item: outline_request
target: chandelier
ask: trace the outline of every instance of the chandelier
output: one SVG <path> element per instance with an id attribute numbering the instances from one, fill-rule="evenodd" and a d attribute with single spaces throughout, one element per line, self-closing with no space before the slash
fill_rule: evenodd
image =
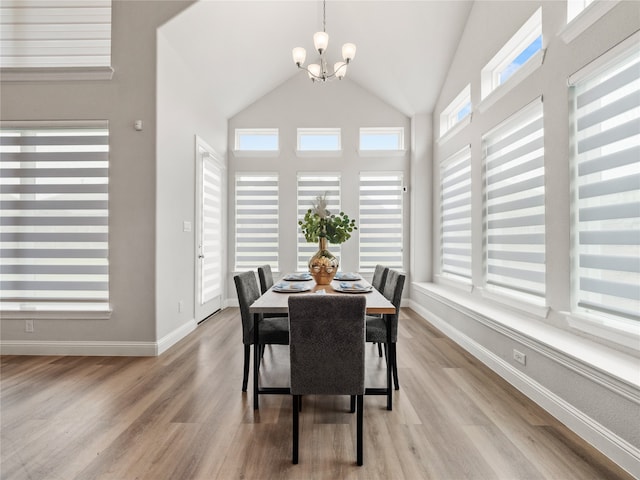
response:
<path id="1" fill-rule="evenodd" d="M 341 80 L 346 75 L 347 66 L 355 56 L 356 50 L 356 46 L 351 43 L 345 43 L 342 47 L 342 53 L 343 61 L 334 63 L 332 74 L 329 72 L 325 55 L 326 50 L 328 45 L 329 37 L 326 31 L 326 0 L 323 0 L 323 31 L 314 33 L 313 37 L 314 45 L 320 56 L 318 63 L 313 63 L 305 67 L 304 64 L 306 57 L 306 50 L 301 47 L 297 47 L 292 50 L 293 60 L 298 68 L 306 71 L 310 79 L 314 82 L 318 81 L 325 82 L 336 78 Z"/>

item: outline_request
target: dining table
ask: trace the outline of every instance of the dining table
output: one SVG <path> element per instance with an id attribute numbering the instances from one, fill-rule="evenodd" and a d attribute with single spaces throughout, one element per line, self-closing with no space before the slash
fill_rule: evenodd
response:
<path id="1" fill-rule="evenodd" d="M 259 394 L 290 394 L 290 387 L 261 387 L 259 383 L 259 366 L 260 362 L 258 345 L 259 331 L 259 320 L 262 314 L 277 314 L 288 315 L 288 299 L 290 295 L 312 294 L 339 295 L 363 295 L 366 299 L 366 314 L 396 314 L 396 309 L 394 305 L 368 282 L 357 274 L 350 276 L 337 276 L 328 284 L 324 285 L 316 284 L 312 277 L 301 274 L 291 274 L 283 276 L 284 280 L 277 282 L 254 302 L 249 309 L 253 316 L 254 347 L 253 378 L 254 409 L 259 409 Z M 391 383 L 391 368 L 387 361 L 387 388 L 365 388 L 365 395 L 388 395 Z"/>

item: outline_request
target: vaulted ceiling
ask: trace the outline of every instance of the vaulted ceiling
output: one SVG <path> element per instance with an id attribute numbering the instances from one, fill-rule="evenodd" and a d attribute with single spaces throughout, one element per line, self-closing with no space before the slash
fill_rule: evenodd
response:
<path id="1" fill-rule="evenodd" d="M 323 3 L 319 0 L 277 1 L 247 1 L 199 0 L 161 28 L 161 32 L 190 68 L 209 88 L 222 114 L 229 118 L 295 75 L 307 75 L 295 68 L 291 54 L 292 47 L 301 46 L 307 50 L 307 64 L 315 60 L 312 37 L 314 32 L 322 29 Z M 357 54 L 348 69 L 347 77 L 408 116 L 432 111 L 464 28 L 473 2 L 460 0 L 363 1 L 329 0 L 326 5 L 326 30 L 329 35 L 328 58 L 330 64 L 341 59 L 341 46 L 348 41 L 357 45 Z"/>

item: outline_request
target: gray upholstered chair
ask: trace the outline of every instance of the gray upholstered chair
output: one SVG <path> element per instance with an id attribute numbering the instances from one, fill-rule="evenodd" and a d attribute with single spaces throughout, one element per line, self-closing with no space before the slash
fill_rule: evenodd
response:
<path id="1" fill-rule="evenodd" d="M 394 270 L 390 269 L 387 276 L 384 288 L 382 292 L 385 297 L 396 307 L 396 314 L 386 314 L 381 317 L 367 316 L 366 321 L 366 341 L 385 345 L 385 351 L 387 355 L 387 363 L 392 372 L 395 389 L 399 389 L 396 348 L 398 328 L 398 321 L 401 299 L 406 276 Z M 387 409 L 392 410 L 392 393 L 389 375 L 388 374 L 387 395 Z"/>
<path id="2" fill-rule="evenodd" d="M 354 396 L 357 404 L 357 465 L 363 465 L 363 405 L 365 361 L 365 319 L 366 300 L 363 295 L 347 296 L 323 295 L 301 295 L 289 297 L 290 346 L 291 392 L 293 396 L 293 463 L 298 464 L 299 409 L 302 395 L 351 395 L 352 412 Z"/>
<path id="3" fill-rule="evenodd" d="M 250 347 L 254 342 L 253 322 L 254 322 L 253 316 L 249 310 L 250 305 L 261 296 L 255 274 L 252 270 L 234 276 L 234 280 L 239 302 L 242 324 L 242 338 L 244 346 L 244 356 L 243 379 L 242 391 L 246 392 L 247 387 L 250 358 Z M 269 344 L 276 344 L 287 345 L 289 342 L 288 320 L 286 316 L 280 317 L 264 318 L 260 317 L 258 345 L 254 345 L 254 355 L 262 356 L 264 345 Z"/>
<path id="4" fill-rule="evenodd" d="M 274 285 L 274 281 L 271 266 L 266 264 L 258 268 L 258 274 L 260 285 L 260 290 L 263 295 L 269 288 L 270 288 Z"/>
<path id="5" fill-rule="evenodd" d="M 383 292 L 384 287 L 388 273 L 390 267 L 385 267 L 381 264 L 377 264 L 374 270 L 374 275 L 373 273 L 371 284 L 374 288 L 380 292 Z M 382 343 L 377 343 L 379 356 L 382 357 Z M 372 314 L 371 316 L 367 315 L 367 317 L 381 317 L 381 314 Z"/>

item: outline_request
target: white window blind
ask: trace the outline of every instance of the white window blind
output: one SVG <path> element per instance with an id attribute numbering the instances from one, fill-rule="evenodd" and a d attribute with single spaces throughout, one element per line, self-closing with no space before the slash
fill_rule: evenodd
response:
<path id="1" fill-rule="evenodd" d="M 46 67 L 109 67 L 111 63 L 111 0 L 3 0 L 0 10 L 0 67 L 5 68 Z"/>
<path id="2" fill-rule="evenodd" d="M 468 146 L 446 159 L 442 163 L 440 171 L 441 199 L 441 215 L 440 219 L 441 236 L 441 268 L 443 274 L 454 276 L 469 283 L 472 277 L 471 222 L 471 154 L 470 147 Z"/>
<path id="3" fill-rule="evenodd" d="M 256 268 L 267 263 L 275 270 L 279 269 L 278 261 L 279 233 L 278 225 L 279 195 L 279 183 L 277 174 L 256 174 L 238 173 L 236 177 L 235 187 L 236 207 L 235 215 L 236 229 L 235 271 L 243 271 Z"/>
<path id="4" fill-rule="evenodd" d="M 0 130 L 0 222 L 2 229 L 0 236 L 0 297 L 3 310 L 59 310 L 70 309 L 107 310 L 109 301 L 108 224 L 109 135 L 106 121 L 83 126 L 56 125 L 50 124 L 46 127 L 24 122 L 12 126 L 3 125 Z"/>
<path id="5" fill-rule="evenodd" d="M 486 283 L 490 285 L 526 295 L 531 300 L 545 298 L 545 209 L 543 107 L 541 99 L 538 99 L 509 118 L 483 137 L 485 194 L 485 220 L 486 230 L 485 243 Z"/>
<path id="6" fill-rule="evenodd" d="M 327 208 L 330 212 L 335 214 L 340 212 L 340 181 L 341 179 L 339 174 L 324 174 L 302 173 L 298 175 L 297 195 L 298 215 L 298 220 L 302 220 L 306 213 L 316 202 L 316 197 L 326 195 L 328 202 Z M 318 244 L 310 243 L 307 242 L 299 227 L 298 228 L 298 245 L 297 249 L 298 253 L 297 268 L 301 271 L 308 271 L 308 260 L 318 251 Z M 340 257 L 340 245 L 329 245 L 328 248 L 336 257 Z"/>
<path id="7" fill-rule="evenodd" d="M 576 83 L 574 88 L 575 128 L 574 208 L 575 212 L 574 237 L 575 258 L 574 269 L 574 308 L 615 318 L 640 320 L 640 51 L 635 43 L 631 50 Z"/>
<path id="8" fill-rule="evenodd" d="M 200 253 L 203 257 L 200 271 L 201 277 L 200 281 L 201 289 L 201 305 L 222 294 L 222 260 L 221 256 L 222 248 L 222 228 L 221 221 L 223 217 L 221 208 L 223 171 L 217 160 L 212 155 L 204 155 L 202 167 L 202 187 L 201 224 Z"/>
<path id="9" fill-rule="evenodd" d="M 403 269 L 403 176 L 401 172 L 379 173 L 368 173 L 360 173 L 360 203 L 358 220 L 360 271 L 365 272 L 373 271 L 378 263 L 394 269 Z"/>

